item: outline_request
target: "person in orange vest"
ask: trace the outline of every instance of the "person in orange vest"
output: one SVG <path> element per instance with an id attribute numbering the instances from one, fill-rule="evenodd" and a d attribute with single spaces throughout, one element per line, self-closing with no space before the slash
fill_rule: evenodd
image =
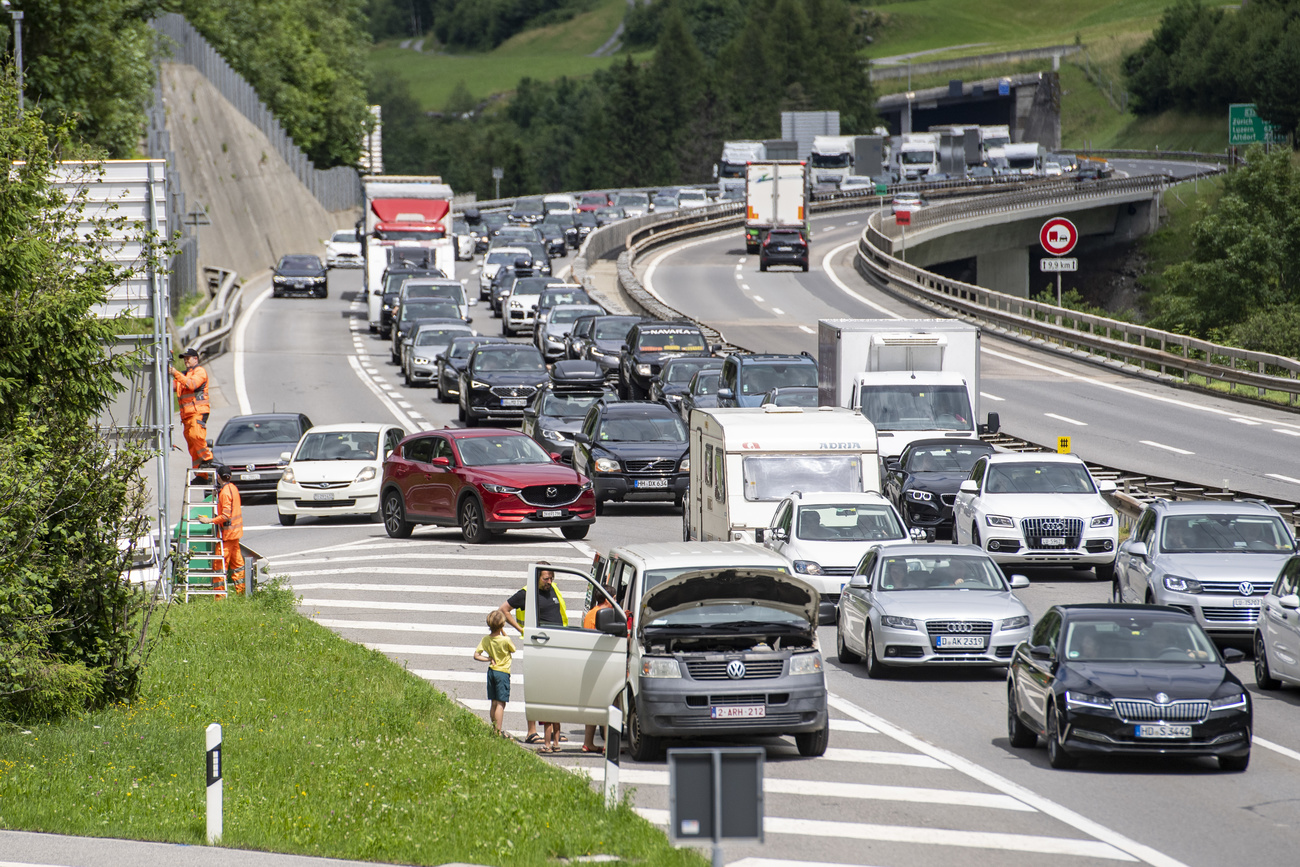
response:
<path id="1" fill-rule="evenodd" d="M 210 412 L 208 389 L 209 383 L 207 371 L 199 364 L 198 352 L 191 347 L 182 353 L 186 368 L 184 372 L 171 367 L 171 373 L 179 403 L 184 435 L 192 460 L 192 465 L 195 469 L 212 463 L 213 454 L 207 443 L 207 423 Z"/>
<path id="2" fill-rule="evenodd" d="M 232 472 L 229 466 L 222 465 L 217 468 L 218 489 L 216 514 L 212 517 L 198 516 L 197 521 L 218 525 L 221 534 L 223 557 L 227 575 L 233 579 L 235 592 L 242 594 L 244 590 L 245 566 L 240 546 L 243 533 L 242 502 L 238 489 L 231 480 Z M 217 590 L 224 590 L 225 581 L 220 579 L 220 585 L 215 585 Z M 223 593 L 219 598 L 225 598 Z"/>

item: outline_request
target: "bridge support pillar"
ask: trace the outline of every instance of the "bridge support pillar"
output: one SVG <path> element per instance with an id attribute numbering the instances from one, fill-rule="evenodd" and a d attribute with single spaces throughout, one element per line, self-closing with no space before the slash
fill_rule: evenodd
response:
<path id="1" fill-rule="evenodd" d="M 1029 275 L 1029 248 L 1023 247 L 979 253 L 976 258 L 976 283 L 980 286 L 1020 297 L 1029 297 L 1030 284 Z"/>

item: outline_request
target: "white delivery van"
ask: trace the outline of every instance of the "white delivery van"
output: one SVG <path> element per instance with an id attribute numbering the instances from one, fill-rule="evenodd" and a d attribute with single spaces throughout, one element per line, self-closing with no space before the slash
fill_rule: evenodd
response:
<path id="1" fill-rule="evenodd" d="M 875 428 L 864 415 L 847 408 L 823 407 L 817 409 L 768 405 L 764 407 L 695 409 L 690 416 L 690 474 L 683 512 L 683 538 L 687 541 L 755 541 L 755 530 L 769 527 L 776 506 L 794 491 L 805 493 L 836 491 L 840 492 L 880 491 L 879 463 Z"/>

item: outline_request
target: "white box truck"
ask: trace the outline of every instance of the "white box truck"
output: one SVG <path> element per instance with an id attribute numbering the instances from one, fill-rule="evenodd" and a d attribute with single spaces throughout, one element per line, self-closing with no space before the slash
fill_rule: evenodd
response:
<path id="1" fill-rule="evenodd" d="M 937 438 L 977 438 L 982 432 L 996 432 L 1001 424 L 997 413 L 989 413 L 986 424 L 980 424 L 980 332 L 978 326 L 952 319 L 912 320 L 869 320 L 837 319 L 819 321 L 818 338 L 819 397 L 821 404 L 849 408 L 866 416 L 875 426 L 880 457 L 897 457 L 912 441 Z"/>
<path id="2" fill-rule="evenodd" d="M 819 135 L 814 136 L 809 160 L 814 188 L 821 190 L 838 190 L 843 179 L 853 174 L 855 136 L 839 136 Z"/>
<path id="3" fill-rule="evenodd" d="M 767 231 L 777 227 L 802 229 L 806 236 L 810 234 L 808 220 L 809 175 L 806 164 L 800 161 L 768 161 L 748 164 L 746 179 L 746 249 L 749 254 L 757 253 Z"/>
<path id="4" fill-rule="evenodd" d="M 365 262 L 363 273 L 370 331 L 377 332 L 380 326 L 383 290 L 382 279 L 389 260 L 388 248 L 399 246 L 415 246 L 432 249 L 436 266 L 448 278 L 455 278 L 456 247 L 450 231 L 453 190 L 437 176 L 394 176 L 364 176 L 362 180 L 364 201 L 364 236 L 360 238 Z"/>
<path id="5" fill-rule="evenodd" d="M 751 162 L 763 162 L 766 158 L 766 147 L 763 141 L 725 141 L 723 145 L 721 158 L 714 171 L 714 175 L 718 182 L 720 192 L 724 194 L 731 189 L 744 190 L 746 183 L 746 167 Z"/>
<path id="6" fill-rule="evenodd" d="M 899 163 L 898 170 L 900 179 L 904 181 L 914 181 L 923 180 L 929 175 L 939 173 L 939 133 L 909 133 L 902 135 L 897 149 Z"/>
<path id="7" fill-rule="evenodd" d="M 768 527 L 778 504 L 794 490 L 806 493 L 880 491 L 880 480 L 875 427 L 860 413 L 836 407 L 809 408 L 768 406 L 762 407 L 693 410 L 690 420 L 690 474 L 683 512 L 683 538 L 687 541 L 755 541 L 755 530 Z"/>
<path id="8" fill-rule="evenodd" d="M 1006 144 L 1003 148 L 1003 155 L 1007 164 L 1006 173 L 1015 175 L 1034 176 L 1041 174 L 1045 150 L 1040 144 L 1032 142 Z"/>

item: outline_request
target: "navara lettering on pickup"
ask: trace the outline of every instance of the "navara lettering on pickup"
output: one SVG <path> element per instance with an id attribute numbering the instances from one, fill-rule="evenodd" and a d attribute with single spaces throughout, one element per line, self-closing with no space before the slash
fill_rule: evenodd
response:
<path id="1" fill-rule="evenodd" d="M 819 449 L 827 450 L 848 449 L 860 449 L 861 445 L 857 442 L 824 442 L 819 444 Z"/>

